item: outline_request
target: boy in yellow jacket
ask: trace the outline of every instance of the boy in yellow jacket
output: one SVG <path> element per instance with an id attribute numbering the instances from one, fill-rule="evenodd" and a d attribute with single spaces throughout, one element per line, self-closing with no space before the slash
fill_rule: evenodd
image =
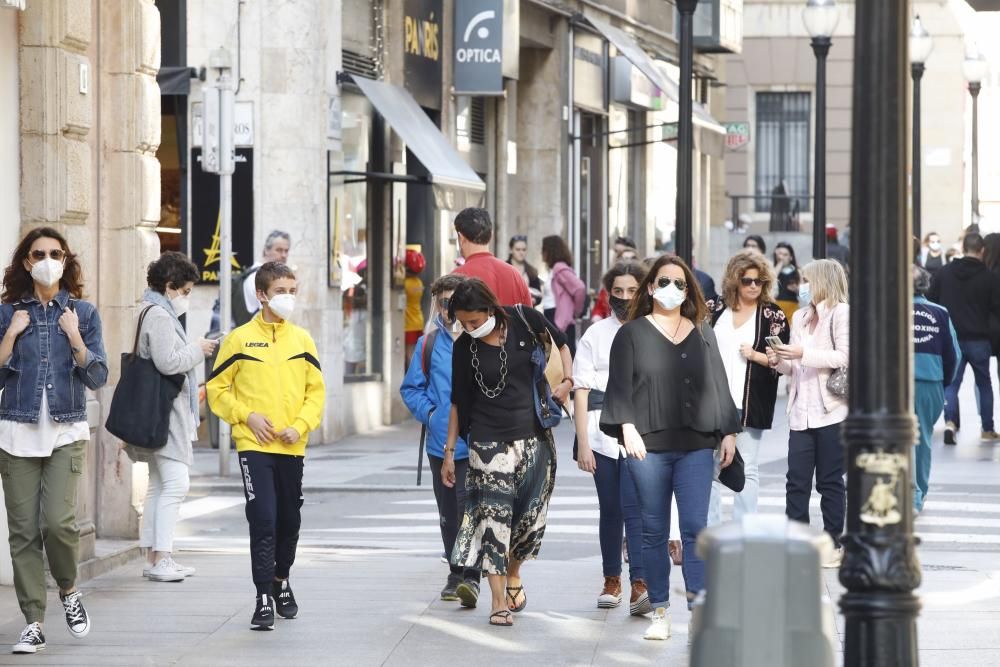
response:
<path id="1" fill-rule="evenodd" d="M 309 432 L 319 427 L 325 399 L 325 387 L 314 341 L 305 330 L 289 322 L 295 306 L 296 278 L 289 267 L 279 262 L 267 262 L 255 274 L 256 293 L 262 307 L 253 320 L 231 332 L 223 342 L 207 387 L 209 406 L 218 417 L 231 424 L 243 478 L 249 527 L 253 580 L 256 587 L 256 608 L 251 623 L 252 630 L 272 630 L 275 610 L 282 618 L 294 619 L 298 610 L 288 579 L 295 556 L 301 520 L 303 462 Z"/>

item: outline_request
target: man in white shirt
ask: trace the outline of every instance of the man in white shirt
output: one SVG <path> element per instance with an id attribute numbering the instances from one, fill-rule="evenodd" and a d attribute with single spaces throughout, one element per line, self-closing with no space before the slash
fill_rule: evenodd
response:
<path id="1" fill-rule="evenodd" d="M 287 264 L 291 241 L 289 233 L 279 230 L 273 230 L 268 235 L 265 241 L 261 260 L 254 264 L 246 273 L 243 284 L 243 293 L 247 311 L 254 315 L 261 307 L 256 295 L 255 278 L 256 270 L 266 262 L 274 261 Z"/>

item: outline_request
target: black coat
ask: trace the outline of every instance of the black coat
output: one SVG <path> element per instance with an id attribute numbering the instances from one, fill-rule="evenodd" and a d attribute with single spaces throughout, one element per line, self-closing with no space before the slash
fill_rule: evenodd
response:
<path id="1" fill-rule="evenodd" d="M 776 370 L 764 367 L 749 360 L 746 364 L 746 384 L 742 402 L 738 407 L 743 411 L 742 426 L 746 428 L 771 429 L 780 374 Z M 758 306 L 755 328 L 754 350 L 761 353 L 766 353 L 768 336 L 778 336 L 786 345 L 790 340 L 790 328 L 785 314 L 777 305 L 768 303 Z M 712 318 L 713 328 L 728 306 L 720 299 L 708 305 L 713 308 Z"/>
<path id="2" fill-rule="evenodd" d="M 940 269 L 934 276 L 927 298 L 931 301 L 947 308 L 957 333 L 959 340 L 991 340 L 990 318 L 992 313 L 1000 313 L 1000 276 L 990 271 L 981 260 L 970 257 L 964 257 L 955 260 Z"/>

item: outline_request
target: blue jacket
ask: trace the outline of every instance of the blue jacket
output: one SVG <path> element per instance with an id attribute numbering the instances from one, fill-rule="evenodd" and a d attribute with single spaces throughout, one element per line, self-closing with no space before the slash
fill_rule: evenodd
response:
<path id="1" fill-rule="evenodd" d="M 0 384 L 3 390 L 0 400 L 0 420 L 28 423 L 38 423 L 43 388 L 48 391 L 49 412 L 54 421 L 73 423 L 87 419 L 85 388 L 95 390 L 106 384 L 108 372 L 100 318 L 95 307 L 88 302 L 71 298 L 65 290 L 61 290 L 47 309 L 32 295 L 10 304 L 0 304 L 0 337 L 5 335 L 16 310 L 27 310 L 32 323 L 16 339 L 11 358 L 0 370 Z M 78 317 L 81 336 L 87 349 L 86 363 L 83 367 L 76 364 L 67 336 L 57 322 L 67 307 L 74 307 Z"/>
<path id="2" fill-rule="evenodd" d="M 946 387 L 953 382 L 957 371 L 960 353 L 956 332 L 947 309 L 920 296 L 915 296 L 913 310 L 915 356 L 914 361 L 914 376 L 916 381 L 943 382 Z"/>
<path id="3" fill-rule="evenodd" d="M 427 426 L 427 453 L 443 459 L 451 407 L 452 367 L 452 355 L 454 343 L 448 327 L 437 317 L 435 323 L 439 332 L 435 339 L 427 375 L 423 371 L 422 357 L 425 335 L 419 338 L 400 390 L 404 402 L 417 421 Z M 464 440 L 460 437 L 456 444 L 454 460 L 468 459 L 468 449 Z"/>

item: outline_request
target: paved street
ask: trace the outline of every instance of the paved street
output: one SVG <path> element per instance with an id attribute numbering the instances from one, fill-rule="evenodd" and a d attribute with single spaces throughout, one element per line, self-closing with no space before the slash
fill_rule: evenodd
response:
<path id="1" fill-rule="evenodd" d="M 178 530 L 178 560 L 198 568 L 197 576 L 175 585 L 142 580 L 138 561 L 87 583 L 84 587 L 95 629 L 79 643 L 68 637 L 54 593 L 50 598 L 46 651 L 34 657 L 0 654 L 0 664 L 207 665 L 321 664 L 326 665 L 430 665 L 446 661 L 484 666 L 522 664 L 586 665 L 687 664 L 687 612 L 682 604 L 673 606 L 674 638 L 664 644 L 640 639 L 647 622 L 627 617 L 625 609 L 596 610 L 596 597 L 602 583 L 597 535 L 597 508 L 592 483 L 570 460 L 571 436 L 567 426 L 559 430 L 560 467 L 541 559 L 524 567 L 528 606 L 511 629 L 488 627 L 486 608 L 470 611 L 436 599 L 446 573 L 427 470 L 422 487 L 415 487 L 416 428 L 412 423 L 312 450 L 307 465 L 302 538 L 292 579 L 302 612 L 296 621 L 278 621 L 276 632 L 256 633 L 247 630 L 252 604 L 246 529 L 238 480 L 216 478 L 217 453 L 198 451 L 198 472 Z M 959 446 L 945 450 L 937 433 L 932 492 L 917 526 L 923 542 L 919 553 L 924 567 L 923 610 L 920 622 L 921 664 L 954 666 L 1000 664 L 1000 482 L 1000 447 L 983 446 L 972 437 L 973 415 L 967 411 Z M 763 445 L 762 512 L 783 512 L 785 426 L 778 423 Z M 1 606 L 0 638 L 12 641 L 22 626 L 10 588 L 5 590 Z M 832 600 L 841 595 L 834 572 L 825 574 Z M 673 571 L 673 589 L 681 588 L 680 571 Z M 975 406 L 970 390 L 965 405 Z"/>

